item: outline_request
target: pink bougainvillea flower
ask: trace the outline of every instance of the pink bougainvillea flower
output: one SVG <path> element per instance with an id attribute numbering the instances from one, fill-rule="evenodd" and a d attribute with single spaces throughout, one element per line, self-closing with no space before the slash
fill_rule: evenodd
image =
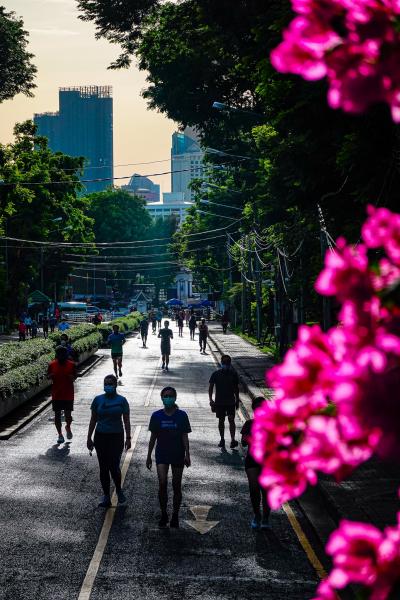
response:
<path id="1" fill-rule="evenodd" d="M 342 521 L 338 529 L 331 535 L 326 548 L 328 554 L 332 556 L 333 562 L 333 568 L 327 579 L 320 584 L 317 594 L 317 600 L 331 600 L 333 590 L 342 590 L 352 584 L 358 584 L 368 591 L 370 600 L 387 600 L 396 587 L 400 582 L 400 526 L 389 527 L 382 532 L 372 525 L 356 522 Z"/>
<path id="2" fill-rule="evenodd" d="M 400 122 L 400 76 L 398 66 L 400 47 L 400 34 L 397 24 L 399 12 L 399 0 L 292 0 L 293 11 L 298 15 L 283 34 L 283 42 L 271 52 L 272 65 L 280 72 L 297 74 L 308 80 L 320 79 L 326 76 L 329 84 L 328 99 L 330 106 L 354 113 L 363 112 L 376 102 L 385 102 L 391 107 L 393 121 Z"/>
<path id="3" fill-rule="evenodd" d="M 349 246 L 343 238 L 339 238 L 337 242 L 337 248 L 334 252 L 328 251 L 325 257 L 325 267 L 318 277 L 315 286 L 316 289 L 320 294 L 328 296 L 337 296 L 339 300 L 343 301 L 349 298 L 364 301 L 370 297 L 373 292 L 373 288 L 368 266 L 367 248 L 361 244 L 356 248 Z"/>

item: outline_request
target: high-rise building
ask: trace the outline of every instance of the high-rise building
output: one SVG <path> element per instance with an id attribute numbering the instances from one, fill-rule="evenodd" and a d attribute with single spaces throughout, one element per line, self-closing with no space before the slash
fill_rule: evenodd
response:
<path id="1" fill-rule="evenodd" d="M 59 88 L 59 111 L 55 113 L 43 113 L 34 115 L 34 121 L 38 128 L 38 134 L 49 138 L 49 147 L 54 151 L 60 151 L 72 156 L 82 156 L 86 158 L 83 180 L 92 180 L 99 179 L 104 180 L 84 183 L 87 192 L 101 191 L 113 185 L 113 103 L 111 86 L 85 86 L 83 87 Z"/>
<path id="2" fill-rule="evenodd" d="M 171 162 L 171 188 L 173 193 L 179 192 L 184 194 L 185 201 L 192 201 L 194 198 L 194 193 L 189 187 L 192 180 L 198 178 L 204 178 L 204 168 L 203 161 L 204 153 L 200 145 L 200 141 L 194 129 L 188 127 L 182 132 L 177 132 L 172 135 Z"/>
<path id="3" fill-rule="evenodd" d="M 149 178 L 138 174 L 134 174 L 131 178 L 129 184 L 122 186 L 122 189 L 137 196 L 144 198 L 148 202 L 160 202 L 160 185 L 155 183 Z"/>

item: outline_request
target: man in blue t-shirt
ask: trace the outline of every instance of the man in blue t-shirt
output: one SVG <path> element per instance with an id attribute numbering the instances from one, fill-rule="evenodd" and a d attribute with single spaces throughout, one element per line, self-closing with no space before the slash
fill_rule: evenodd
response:
<path id="1" fill-rule="evenodd" d="M 170 527 L 179 528 L 179 511 L 182 500 L 181 484 L 184 466 L 188 467 L 191 465 L 188 435 L 191 431 L 188 416 L 185 411 L 180 410 L 176 404 L 176 390 L 171 387 L 166 387 L 161 392 L 161 398 L 165 408 L 153 413 L 150 420 L 149 429 L 151 433 L 146 464 L 149 471 L 152 467 L 152 452 L 156 443 L 156 461 L 159 484 L 159 497 L 161 512 L 159 527 L 166 527 L 169 520 L 167 511 L 168 497 L 168 471 L 171 464 L 173 492 L 173 513 L 170 523 Z"/>
<path id="2" fill-rule="evenodd" d="M 118 324 L 113 324 L 113 333 L 109 335 L 108 339 L 108 343 L 111 347 L 111 357 L 112 357 L 115 375 L 118 376 L 118 370 L 120 378 L 122 375 L 122 366 L 123 350 L 123 346 L 126 340 L 125 335 L 120 333 Z"/>

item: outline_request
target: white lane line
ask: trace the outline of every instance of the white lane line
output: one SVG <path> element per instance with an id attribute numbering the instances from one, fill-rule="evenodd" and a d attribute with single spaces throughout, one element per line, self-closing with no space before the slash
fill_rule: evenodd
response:
<path id="1" fill-rule="evenodd" d="M 150 405 L 150 400 L 156 384 L 157 378 L 159 372 L 159 368 L 161 360 L 160 358 L 157 362 L 153 377 L 153 380 L 151 385 L 147 393 L 145 401 L 144 406 L 147 407 Z"/>
<path id="2" fill-rule="evenodd" d="M 115 508 L 117 500 L 115 491 L 112 497 L 113 507 L 107 510 L 101 532 L 84 580 L 77 600 L 89 600 L 91 595 L 95 579 L 97 575 L 108 539 L 115 515 Z M 123 485 L 140 433 L 142 426 L 136 426 L 132 440 L 132 446 L 126 453 L 121 473 L 122 485 Z"/>

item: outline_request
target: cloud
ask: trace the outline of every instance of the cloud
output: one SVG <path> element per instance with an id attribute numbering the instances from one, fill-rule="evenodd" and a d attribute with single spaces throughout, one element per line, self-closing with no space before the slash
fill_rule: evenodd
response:
<path id="1" fill-rule="evenodd" d="M 39 35 L 50 36 L 75 36 L 80 35 L 78 31 L 71 30 L 54 27 L 50 27 L 48 28 L 34 28 L 30 29 L 30 33 Z"/>

